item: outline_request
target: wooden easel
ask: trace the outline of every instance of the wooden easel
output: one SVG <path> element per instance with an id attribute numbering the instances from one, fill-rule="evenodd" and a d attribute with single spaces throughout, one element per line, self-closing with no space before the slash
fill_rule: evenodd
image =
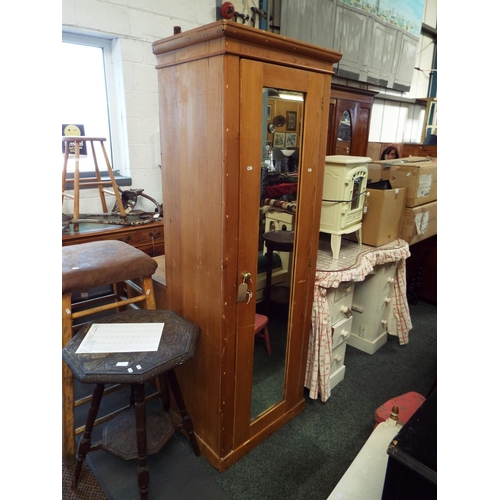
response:
<path id="1" fill-rule="evenodd" d="M 63 136 L 61 140 L 65 143 L 65 147 L 62 176 L 62 203 L 65 196 L 74 200 L 74 212 L 72 221 L 74 225 L 74 231 L 79 231 L 79 226 L 78 221 L 80 216 L 79 209 L 79 203 L 80 199 L 79 192 L 80 186 L 94 186 L 98 188 L 102 206 L 104 213 L 108 213 L 105 194 L 115 195 L 121 218 L 126 218 L 126 213 L 124 209 L 120 194 L 104 145 L 105 138 L 101 138 L 81 136 Z M 94 161 L 95 173 L 95 177 L 91 177 L 80 180 L 79 164 L 80 150 L 80 143 L 90 142 Z M 95 141 L 100 142 L 107 167 L 108 174 L 110 179 L 103 181 L 100 174 L 97 161 L 94 144 Z M 74 161 L 75 159 L 74 179 L 67 179 L 67 166 L 69 155 L 70 143 L 74 142 L 75 146 Z M 74 196 L 66 192 L 66 183 L 74 182 Z M 113 191 L 108 190 L 103 187 L 112 185 Z"/>

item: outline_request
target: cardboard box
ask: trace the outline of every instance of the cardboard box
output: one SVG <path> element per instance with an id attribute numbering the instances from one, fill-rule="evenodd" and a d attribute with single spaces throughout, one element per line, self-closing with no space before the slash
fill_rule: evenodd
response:
<path id="1" fill-rule="evenodd" d="M 408 143 L 409 144 L 403 144 L 402 151 L 400 151 L 400 157 L 408 157 L 412 156 L 423 157 L 429 157 L 437 158 L 437 145 L 412 144 Z"/>
<path id="2" fill-rule="evenodd" d="M 373 161 L 367 164 L 368 174 L 367 178 L 371 180 L 371 182 L 377 182 L 381 180 L 390 180 L 390 169 L 394 160 L 390 161 Z"/>
<path id="3" fill-rule="evenodd" d="M 367 189 L 369 196 L 365 197 L 367 208 L 362 221 L 362 243 L 373 246 L 380 246 L 399 238 L 402 226 L 406 195 L 406 188 L 401 188 L 384 190 L 374 189 Z"/>
<path id="4" fill-rule="evenodd" d="M 393 188 L 407 188 L 406 193 L 406 207 L 414 207 L 426 204 L 437 200 L 437 159 L 432 159 L 420 157 L 410 157 L 397 160 L 392 163 L 390 169 L 390 176 L 389 180 Z"/>
<path id="5" fill-rule="evenodd" d="M 379 165 L 381 164 L 374 162 L 372 162 L 368 164 L 367 165 L 368 172 L 367 177 L 367 183 L 376 182 L 382 179 L 382 165 Z"/>
<path id="6" fill-rule="evenodd" d="M 405 208 L 403 220 L 403 225 L 401 231 L 401 238 L 408 242 L 409 245 L 419 242 L 437 234 L 437 201 L 411 208 Z"/>

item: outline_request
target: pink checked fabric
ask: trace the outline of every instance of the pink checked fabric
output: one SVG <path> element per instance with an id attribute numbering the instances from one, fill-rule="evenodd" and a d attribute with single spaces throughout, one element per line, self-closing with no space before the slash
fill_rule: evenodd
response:
<path id="1" fill-rule="evenodd" d="M 412 327 L 406 295 L 406 266 L 405 261 L 410 255 L 408 244 L 404 240 L 398 239 L 388 244 L 378 247 L 363 245 L 359 246 L 356 242 L 343 241 L 339 259 L 333 259 L 329 243 L 320 240 L 315 281 L 312 314 L 312 323 L 306 369 L 305 387 L 309 389 L 311 399 L 317 399 L 319 393 L 323 402 L 327 401 L 330 395 L 328 384 L 332 359 L 332 348 L 330 316 L 326 294 L 328 288 L 337 288 L 341 282 L 356 282 L 363 281 L 376 265 L 398 261 L 392 300 L 392 309 L 388 323 L 388 332 L 393 335 L 397 335 L 401 345 L 408 344 L 408 332 Z"/>

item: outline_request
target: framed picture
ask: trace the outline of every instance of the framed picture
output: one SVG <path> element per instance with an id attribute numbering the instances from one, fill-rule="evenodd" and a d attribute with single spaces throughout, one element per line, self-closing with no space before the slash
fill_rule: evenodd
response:
<path id="1" fill-rule="evenodd" d="M 297 116 L 297 112 L 291 111 L 287 111 L 286 114 L 287 115 L 286 130 L 295 131 L 296 129 Z"/>
<path id="2" fill-rule="evenodd" d="M 275 132 L 274 134 L 274 138 L 273 147 L 277 148 L 281 148 L 285 147 L 285 133 L 279 132 Z"/>
<path id="3" fill-rule="evenodd" d="M 286 136 L 286 140 L 285 144 L 286 148 L 292 147 L 290 148 L 296 147 L 297 138 L 297 134 L 295 133 L 287 133 Z"/>
<path id="4" fill-rule="evenodd" d="M 267 105 L 267 121 L 271 121 L 272 117 L 272 107 L 269 105 Z"/>

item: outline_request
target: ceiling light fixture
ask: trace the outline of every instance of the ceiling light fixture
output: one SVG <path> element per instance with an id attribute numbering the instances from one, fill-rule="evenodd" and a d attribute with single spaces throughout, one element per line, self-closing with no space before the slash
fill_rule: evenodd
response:
<path id="1" fill-rule="evenodd" d="M 302 101 L 304 100 L 302 95 L 301 94 L 285 93 L 280 93 L 279 96 L 282 99 L 287 100 L 298 101 Z"/>

